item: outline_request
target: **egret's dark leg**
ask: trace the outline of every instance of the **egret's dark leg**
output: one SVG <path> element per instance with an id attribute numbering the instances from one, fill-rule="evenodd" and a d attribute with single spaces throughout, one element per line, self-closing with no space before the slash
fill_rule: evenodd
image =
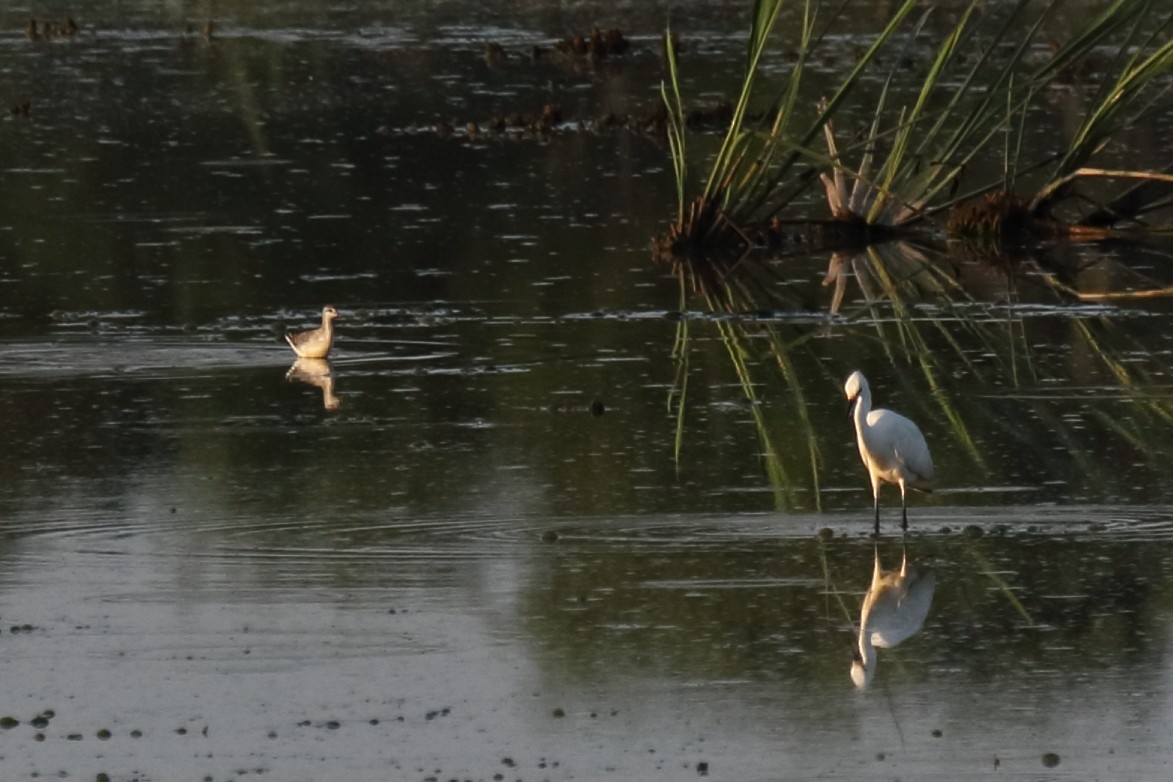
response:
<path id="1" fill-rule="evenodd" d="M 874 511 L 875 515 L 874 528 L 875 536 L 880 536 L 880 517 L 878 495 L 878 491 L 874 495 Z"/>
<path id="2" fill-rule="evenodd" d="M 901 484 L 902 506 L 902 531 L 906 532 L 908 527 L 907 510 L 905 491 L 905 487 L 903 483 Z"/>

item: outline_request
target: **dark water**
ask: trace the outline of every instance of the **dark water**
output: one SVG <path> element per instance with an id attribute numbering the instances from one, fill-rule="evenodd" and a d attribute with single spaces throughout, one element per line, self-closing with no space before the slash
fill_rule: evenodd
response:
<path id="1" fill-rule="evenodd" d="M 650 239 L 672 219 L 674 193 L 666 144 L 636 122 L 605 128 L 607 116 L 646 117 L 659 101 L 659 37 L 669 8 L 548 4 L 289 4 L 220 8 L 210 41 L 201 34 L 206 7 L 77 3 L 73 39 L 26 40 L 27 8 L 0 15 L 0 95 L 30 102 L 29 115 L 0 118 L 0 475 L 0 620 L 5 688 L 4 776 L 134 779 L 597 779 L 982 778 L 1162 779 L 1167 772 L 1173 497 L 1167 479 L 1173 403 L 1169 301 L 1070 296 L 1165 287 L 1171 247 L 1158 241 L 1047 247 L 1004 268 L 948 253 L 942 242 L 848 261 L 842 302 L 823 281 L 832 258 L 798 249 L 762 261 L 776 295 L 754 311 L 715 316 L 649 256 Z M 912 497 L 908 557 L 937 574 L 924 629 L 895 649 L 879 649 L 872 687 L 857 693 L 848 675 L 872 565 L 871 506 L 840 389 L 852 368 L 868 373 L 877 400 L 918 420 L 932 448 L 940 489 Z M 746 21 L 726 3 L 692 3 L 669 14 L 685 42 L 685 86 L 703 102 L 732 92 Z M 622 27 L 634 49 L 604 64 L 531 62 L 528 51 L 594 25 Z M 283 330 L 311 326 L 327 301 L 342 311 L 330 366 L 293 369 Z M 494 116 L 538 113 L 557 102 L 565 120 L 548 133 L 487 131 Z M 884 490 L 884 568 L 900 566 L 895 489 Z M 1148 157 L 1171 117 L 1157 112 L 1120 150 Z M 874 18 L 856 16 L 845 40 L 874 28 Z M 505 61 L 485 61 L 486 43 L 502 43 Z M 1068 127 L 1060 115 L 1038 143 Z"/>

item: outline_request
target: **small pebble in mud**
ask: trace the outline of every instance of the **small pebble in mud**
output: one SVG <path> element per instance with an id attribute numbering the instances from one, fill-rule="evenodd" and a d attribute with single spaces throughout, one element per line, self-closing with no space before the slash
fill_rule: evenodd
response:
<path id="1" fill-rule="evenodd" d="M 6 716 L 4 717 L 0 717 L 0 729 L 8 730 L 17 726 L 21 723 L 11 716 Z"/>
<path id="2" fill-rule="evenodd" d="M 110 778 L 109 775 L 103 772 L 99 772 L 95 778 L 95 782 L 110 782 Z"/>
<path id="3" fill-rule="evenodd" d="M 96 737 L 100 740 L 104 741 L 110 739 L 112 734 L 108 729 L 103 728 L 96 733 Z"/>
<path id="4" fill-rule="evenodd" d="M 340 727 L 340 722 L 336 720 L 331 720 L 325 723 L 325 727 L 330 730 L 338 730 Z"/>
<path id="5" fill-rule="evenodd" d="M 933 729 L 930 734 L 935 738 L 942 738 L 943 734 L 942 730 L 938 729 Z"/>
<path id="6" fill-rule="evenodd" d="M 552 713 L 554 718 L 561 718 L 565 717 L 565 711 L 560 707 L 556 707 Z"/>
<path id="7" fill-rule="evenodd" d="M 966 525 L 962 533 L 968 538 L 980 538 L 985 534 L 983 529 L 976 525 Z"/>
<path id="8" fill-rule="evenodd" d="M 1059 765 L 1060 761 L 1059 754 L 1052 752 L 1043 753 L 1042 760 L 1043 765 L 1048 768 L 1053 768 Z"/>
<path id="9" fill-rule="evenodd" d="M 696 766 L 696 770 L 699 776 L 707 776 L 709 772 L 709 765 L 707 761 L 699 761 Z"/>
<path id="10" fill-rule="evenodd" d="M 823 541 L 832 539 L 834 536 L 834 532 L 829 528 L 824 527 L 819 530 L 817 535 L 818 539 Z"/>
<path id="11" fill-rule="evenodd" d="M 41 742 L 45 741 L 45 734 L 41 732 L 37 732 L 34 736 L 34 741 Z"/>
<path id="12" fill-rule="evenodd" d="M 590 407 L 591 414 L 596 417 L 602 416 L 606 411 L 606 406 L 601 400 L 594 400 Z"/>
<path id="13" fill-rule="evenodd" d="M 516 765 L 515 761 L 510 757 L 504 757 L 501 761 L 502 765 L 512 768 Z"/>
<path id="14" fill-rule="evenodd" d="M 130 736 L 136 739 L 141 738 L 143 734 L 141 730 L 137 729 L 131 730 Z"/>
<path id="15" fill-rule="evenodd" d="M 886 753 L 882 752 L 877 752 L 876 756 L 876 760 L 879 761 L 884 761 L 886 758 Z"/>

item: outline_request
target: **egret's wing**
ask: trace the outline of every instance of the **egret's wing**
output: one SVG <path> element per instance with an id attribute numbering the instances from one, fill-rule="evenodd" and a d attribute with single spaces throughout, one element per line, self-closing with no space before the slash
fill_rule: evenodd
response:
<path id="1" fill-rule="evenodd" d="M 920 481 L 931 482 L 935 473 L 930 453 L 923 435 L 915 423 L 906 417 L 887 409 L 879 409 L 869 412 L 868 422 L 872 429 L 872 438 L 877 442 L 882 442 L 889 447 L 897 460 L 911 471 Z"/>
<path id="2" fill-rule="evenodd" d="M 922 481 L 930 485 L 933 480 L 935 471 L 927 444 L 919 428 L 907 433 L 907 437 L 896 446 L 897 455 L 912 472 Z"/>
<path id="3" fill-rule="evenodd" d="M 930 570 L 911 574 L 899 590 L 894 590 L 893 599 L 884 602 L 883 606 L 876 606 L 868 619 L 872 645 L 881 648 L 895 647 L 919 631 L 928 614 L 935 589 L 935 574 Z"/>

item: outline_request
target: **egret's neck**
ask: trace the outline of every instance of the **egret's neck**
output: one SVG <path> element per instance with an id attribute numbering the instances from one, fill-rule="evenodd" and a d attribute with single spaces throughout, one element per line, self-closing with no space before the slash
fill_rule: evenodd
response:
<path id="1" fill-rule="evenodd" d="M 871 642 L 870 616 L 883 588 L 883 575 L 877 546 L 874 552 L 872 581 L 861 606 L 858 642 L 858 658 L 852 667 L 852 678 L 858 688 L 863 689 L 869 685 L 873 677 L 876 665 L 876 651 Z M 861 395 L 858 406 L 866 404 L 869 400 Z M 866 418 L 866 409 L 863 414 Z"/>
<path id="2" fill-rule="evenodd" d="M 852 664 L 851 676 L 858 689 L 865 689 L 873 679 L 876 665 L 876 652 L 870 641 L 870 633 L 865 622 L 861 626 L 858 642 L 859 658 Z"/>
<path id="3" fill-rule="evenodd" d="M 854 421 L 858 432 L 862 433 L 867 428 L 867 416 L 871 409 L 871 404 L 870 391 L 865 385 L 860 391 L 856 398 L 853 414 Z"/>

